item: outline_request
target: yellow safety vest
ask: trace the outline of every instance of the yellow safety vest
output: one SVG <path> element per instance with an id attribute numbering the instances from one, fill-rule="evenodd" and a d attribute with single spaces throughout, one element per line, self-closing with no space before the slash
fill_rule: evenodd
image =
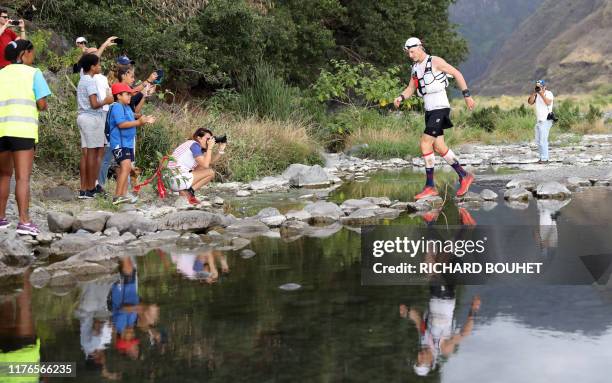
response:
<path id="1" fill-rule="evenodd" d="M 34 76 L 37 69 L 23 64 L 11 64 L 0 70 L 0 137 L 7 136 L 11 137 L 32 138 L 38 143 L 38 111 L 33 87 L 34 83 Z"/>

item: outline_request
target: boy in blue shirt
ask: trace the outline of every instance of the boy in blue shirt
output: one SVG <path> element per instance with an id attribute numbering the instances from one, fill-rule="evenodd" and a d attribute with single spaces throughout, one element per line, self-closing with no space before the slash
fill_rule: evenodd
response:
<path id="1" fill-rule="evenodd" d="M 109 111 L 109 123 L 110 137 L 109 144 L 116 162 L 120 167 L 117 179 L 117 184 L 113 202 L 116 205 L 130 201 L 127 195 L 127 182 L 132 166 L 132 162 L 134 158 L 134 146 L 137 127 L 156 122 L 154 116 L 142 116 L 136 119 L 130 107 L 130 102 L 132 94 L 132 90 L 128 85 L 121 83 L 116 83 L 111 88 L 115 101 Z"/>

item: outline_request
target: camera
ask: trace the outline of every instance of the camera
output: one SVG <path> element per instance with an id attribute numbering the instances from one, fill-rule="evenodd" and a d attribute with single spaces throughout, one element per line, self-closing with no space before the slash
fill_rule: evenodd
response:
<path id="1" fill-rule="evenodd" d="M 214 138 L 216 143 L 227 143 L 227 136 L 226 134 L 222 134 L 224 135 L 214 136 Z"/>
<path id="2" fill-rule="evenodd" d="M 122 38 L 116 38 L 115 40 L 114 38 L 114 43 L 119 46 L 122 46 L 124 42 L 124 39 Z"/>
<path id="3" fill-rule="evenodd" d="M 19 26 L 20 22 L 19 20 L 11 20 L 10 23 L 10 25 L 15 26 Z"/>
<path id="4" fill-rule="evenodd" d="M 537 86 L 535 88 L 535 92 L 539 93 L 541 91 L 541 87 Z"/>

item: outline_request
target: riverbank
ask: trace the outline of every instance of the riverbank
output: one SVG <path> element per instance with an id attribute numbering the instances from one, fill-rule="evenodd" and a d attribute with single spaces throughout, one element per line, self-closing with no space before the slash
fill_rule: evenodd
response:
<path id="1" fill-rule="evenodd" d="M 32 218 L 44 231 L 39 237 L 17 236 L 12 229 L 0 232 L 0 274 L 6 282 L 20 276 L 28 266 L 39 265 L 34 275 L 41 280 L 37 283 L 69 284 L 114 270 L 116 257 L 125 254 L 141 255 L 154 248 L 175 245 L 194 247 L 208 245 L 222 251 L 244 251 L 247 257 L 249 244 L 252 237 L 263 236 L 294 240 L 302 236 L 320 238 L 332 235 L 344 227 L 358 229 L 360 225 L 392 220 L 403 214 L 423 215 L 428 211 L 440 209 L 451 197 L 447 195 L 415 202 L 390 198 L 384 192 L 358 198 L 333 198 L 336 203 L 328 201 L 330 194 L 344 183 L 366 183 L 374 172 L 405 170 L 423 172 L 421 158 L 381 160 L 360 159 L 343 154 L 326 154 L 326 167 L 294 164 L 281 175 L 246 183 L 215 184 L 204 190 L 201 204 L 196 207 L 188 205 L 184 199 L 173 196 L 159 201 L 151 189 L 143 192 L 138 203 L 116 209 L 102 200 L 75 201 L 73 189 L 66 185 L 54 185 L 42 174 L 36 178 L 31 211 Z M 539 165 L 533 148 L 528 143 L 502 146 L 472 145 L 458 148 L 462 162 L 478 175 L 477 181 L 488 187 L 479 193 L 472 192 L 454 201 L 460 208 L 490 210 L 500 203 L 506 203 L 509 207 L 524 209 L 532 198 L 550 198 L 568 200 L 572 194 L 590 187 L 609 188 L 612 177 L 612 160 L 607 156 L 612 146 L 612 135 L 583 136 L 580 142 L 567 147 L 561 142 L 554 143 L 551 152 L 552 163 Z M 254 215 L 241 213 L 234 205 L 238 201 L 260 198 L 271 193 L 281 194 L 290 192 L 294 194 L 295 208 L 281 212 L 274 201 Z M 451 194 L 453 186 L 447 179 L 455 179 L 448 166 L 444 166 L 437 176 L 439 188 Z M 7 211 L 9 220 L 16 221 L 15 203 L 11 198 Z M 419 183 L 414 185 L 415 193 L 421 188 Z"/>

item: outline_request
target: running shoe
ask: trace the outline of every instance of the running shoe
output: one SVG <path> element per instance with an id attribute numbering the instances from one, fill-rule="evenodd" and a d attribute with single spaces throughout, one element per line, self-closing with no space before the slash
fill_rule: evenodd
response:
<path id="1" fill-rule="evenodd" d="M 132 201 L 126 196 L 116 196 L 115 198 L 114 196 L 112 203 L 113 205 L 117 205 Z"/>
<path id="2" fill-rule="evenodd" d="M 421 216 L 424 221 L 429 225 L 434 223 L 437 221 L 440 211 L 441 210 L 435 209 L 428 212 L 427 212 Z"/>
<path id="3" fill-rule="evenodd" d="M 460 187 L 457 191 L 456 196 L 460 197 L 464 195 L 468 192 L 470 186 L 473 182 L 475 177 L 471 174 L 467 174 L 466 176 L 462 178 L 460 183 Z"/>
<path id="4" fill-rule="evenodd" d="M 79 199 L 92 199 L 94 198 L 94 194 L 91 191 L 87 190 L 79 190 L 78 200 Z"/>
<path id="5" fill-rule="evenodd" d="M 106 193 L 103 187 L 99 184 L 97 184 L 95 188 L 92 191 L 91 189 L 92 194 L 100 194 L 104 195 Z"/>
<path id="6" fill-rule="evenodd" d="M 17 234 L 36 236 L 40 234 L 40 230 L 34 223 L 30 222 L 28 223 L 19 223 L 16 230 Z"/>
<path id="7" fill-rule="evenodd" d="M 138 196 L 130 192 L 128 192 L 125 197 L 129 199 L 129 203 L 134 204 L 138 202 Z"/>
<path id="8" fill-rule="evenodd" d="M 189 192 L 187 197 L 186 197 L 188 201 L 191 205 L 196 205 L 200 204 L 200 200 L 196 199 L 198 198 L 196 197 L 190 193 Z"/>
<path id="9" fill-rule="evenodd" d="M 4 229 L 9 227 L 10 226 L 10 222 L 5 218 L 1 218 L 3 219 L 0 219 L 0 229 Z"/>
<path id="10" fill-rule="evenodd" d="M 418 200 L 426 197 L 433 196 L 438 196 L 439 194 L 436 188 L 430 186 L 426 186 L 421 192 L 416 195 L 415 196 L 415 200 Z"/>

